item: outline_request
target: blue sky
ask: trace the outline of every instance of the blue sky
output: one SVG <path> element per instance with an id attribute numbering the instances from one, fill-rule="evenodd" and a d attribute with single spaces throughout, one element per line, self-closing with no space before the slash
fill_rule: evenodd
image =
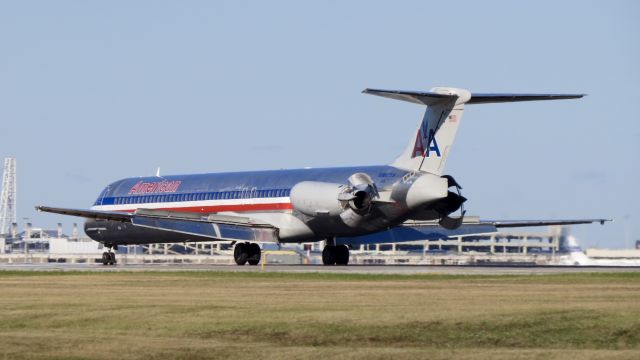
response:
<path id="1" fill-rule="evenodd" d="M 636 108 L 640 70 L 640 3 L 636 1 L 570 1 L 354 2 L 136 1 L 0 1 L 0 157 L 18 157 L 18 215 L 44 227 L 63 221 L 67 230 L 75 219 L 34 212 L 36 204 L 88 208 L 105 184 L 123 177 L 153 174 L 159 165 L 164 174 L 264 169 L 386 164 L 402 151 L 423 111 L 420 106 L 359 94 L 366 87 L 425 90 L 437 85 L 462 87 L 478 92 L 574 92 L 590 94 L 583 100 L 468 106 L 446 169 L 463 185 L 469 212 L 487 218 L 511 219 L 612 217 L 615 224 L 574 227 L 583 246 L 624 247 L 625 239 L 640 240 L 640 164 L 640 125 Z"/>

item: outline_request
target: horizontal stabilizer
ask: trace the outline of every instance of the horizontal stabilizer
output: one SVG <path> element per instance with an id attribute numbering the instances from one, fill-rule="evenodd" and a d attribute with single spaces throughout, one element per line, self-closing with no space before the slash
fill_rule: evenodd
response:
<path id="1" fill-rule="evenodd" d="M 370 89 L 366 89 L 361 93 L 374 95 L 383 97 L 425 105 L 433 105 L 444 100 L 454 99 L 458 96 L 433 92 L 400 91 L 392 90 Z"/>
<path id="2" fill-rule="evenodd" d="M 586 94 L 485 94 L 479 93 L 477 94 L 473 93 L 467 104 L 475 104 L 498 103 L 512 102 L 535 101 L 552 100 L 573 99 L 577 99 L 586 96 Z"/>
<path id="3" fill-rule="evenodd" d="M 538 101 L 549 100 L 576 99 L 586 96 L 586 94 L 527 94 L 505 93 L 471 93 L 471 97 L 463 103 L 470 104 L 503 103 L 508 102 Z M 365 89 L 363 93 L 404 101 L 430 106 L 450 99 L 457 99 L 458 96 L 454 94 L 446 94 L 431 92 L 372 89 Z"/>

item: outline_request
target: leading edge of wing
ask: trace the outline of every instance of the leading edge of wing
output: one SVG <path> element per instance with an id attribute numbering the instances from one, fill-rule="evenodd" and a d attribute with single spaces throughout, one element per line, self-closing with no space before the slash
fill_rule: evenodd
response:
<path id="1" fill-rule="evenodd" d="M 104 211 L 90 210 L 79 209 L 61 208 L 42 206 L 36 206 L 36 211 L 46 212 L 65 215 L 82 217 L 86 218 L 107 220 L 122 221 L 128 222 L 132 219 L 132 214 L 123 212 Z"/>
<path id="2" fill-rule="evenodd" d="M 249 241 L 276 242 L 278 238 L 278 228 L 270 224 L 254 219 L 240 216 L 211 214 L 207 216 L 197 213 L 168 211 L 149 209 L 139 209 L 132 213 L 61 208 L 37 206 L 36 210 L 40 211 L 100 220 L 107 220 L 129 222 L 135 226 L 170 232 L 192 235 L 216 240 L 231 241 Z"/>
<path id="3" fill-rule="evenodd" d="M 547 226 L 554 226 L 571 225 L 586 224 L 599 223 L 603 226 L 605 222 L 610 222 L 614 220 L 610 219 L 571 219 L 569 220 L 487 220 L 481 221 L 481 223 L 494 225 L 497 228 L 524 227 Z"/>

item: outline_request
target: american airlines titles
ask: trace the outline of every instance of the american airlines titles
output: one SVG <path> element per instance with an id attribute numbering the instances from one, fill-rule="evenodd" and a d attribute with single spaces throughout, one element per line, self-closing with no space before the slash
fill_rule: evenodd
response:
<path id="1" fill-rule="evenodd" d="M 181 185 L 181 181 L 177 180 L 175 181 L 147 182 L 140 181 L 133 186 L 129 192 L 130 195 L 135 194 L 160 193 L 171 193 L 176 192 L 180 185 Z"/>

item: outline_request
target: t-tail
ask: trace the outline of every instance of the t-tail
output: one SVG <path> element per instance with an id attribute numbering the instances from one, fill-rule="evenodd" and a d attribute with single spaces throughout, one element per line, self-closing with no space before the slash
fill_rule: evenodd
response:
<path id="1" fill-rule="evenodd" d="M 419 104 L 427 106 L 424 116 L 402 154 L 392 162 L 392 166 L 408 170 L 426 172 L 438 175 L 443 174 L 447 158 L 451 150 L 464 110 L 465 104 L 476 104 L 547 100 L 571 99 L 580 98 L 585 94 L 472 94 L 469 90 L 449 87 L 435 87 L 428 92 L 402 91 L 371 89 L 365 89 L 363 93 L 375 95 Z"/>

